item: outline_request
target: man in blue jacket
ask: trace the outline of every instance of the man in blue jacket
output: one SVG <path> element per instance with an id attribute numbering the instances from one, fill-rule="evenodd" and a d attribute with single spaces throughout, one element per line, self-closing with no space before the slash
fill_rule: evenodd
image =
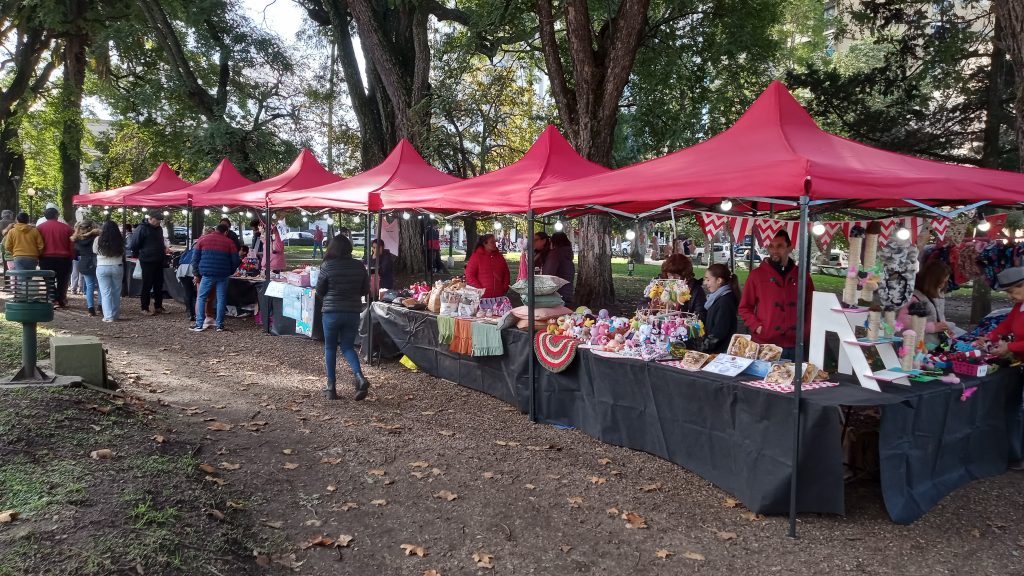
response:
<path id="1" fill-rule="evenodd" d="M 211 290 L 216 287 L 216 329 L 219 333 L 224 330 L 224 318 L 226 310 L 228 279 L 240 266 L 240 258 L 235 243 L 227 236 L 228 226 L 222 223 L 217 226 L 216 230 L 201 237 L 193 247 L 192 264 L 196 282 L 199 286 L 196 308 L 196 323 L 190 330 L 198 333 L 205 329 L 205 305 Z"/>

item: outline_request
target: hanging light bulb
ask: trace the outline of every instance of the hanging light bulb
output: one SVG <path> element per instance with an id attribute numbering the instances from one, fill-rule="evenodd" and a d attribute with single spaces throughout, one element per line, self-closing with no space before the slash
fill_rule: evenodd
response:
<path id="1" fill-rule="evenodd" d="M 725 199 L 720 203 L 720 207 L 722 211 L 728 211 L 732 209 L 733 205 L 732 201 L 729 199 Z"/>
<path id="2" fill-rule="evenodd" d="M 309 220 L 307 216 L 302 216 L 304 217 L 302 219 L 304 223 L 308 222 Z"/>
<path id="3" fill-rule="evenodd" d="M 976 226 L 979 231 L 985 232 L 989 231 L 991 227 L 991 223 L 988 222 L 984 215 L 979 214 L 978 218 L 978 222 Z"/>
<path id="4" fill-rule="evenodd" d="M 103 214 L 105 215 L 109 215 L 109 210 L 105 209 L 104 211 L 103 209 Z"/>
<path id="5" fill-rule="evenodd" d="M 826 231 L 826 227 L 820 222 L 815 222 L 812 228 L 812 233 L 817 236 L 823 235 Z"/>
<path id="6" fill-rule="evenodd" d="M 630 241 L 634 240 L 636 236 L 636 232 L 631 229 L 626 231 L 625 235 L 626 239 Z"/>
<path id="7" fill-rule="evenodd" d="M 222 206 L 222 212 L 228 212 L 229 208 L 226 206 Z"/>
<path id="8" fill-rule="evenodd" d="M 188 214 L 188 210 L 186 209 L 182 209 L 181 211 L 182 215 L 186 215 Z"/>
<path id="9" fill-rule="evenodd" d="M 166 216 L 170 215 L 170 212 L 168 210 L 164 210 L 163 213 L 164 216 Z"/>
<path id="10" fill-rule="evenodd" d="M 449 223 L 444 226 L 444 230 L 447 232 L 451 232 L 452 228 L 452 225 Z"/>
<path id="11" fill-rule="evenodd" d="M 1020 229 L 1018 229 L 1014 231 L 1014 237 L 1017 238 L 1024 238 L 1024 230 Z"/>
<path id="12" fill-rule="evenodd" d="M 911 234 L 910 230 L 902 226 L 896 233 L 897 239 L 905 241 L 911 239 Z"/>
<path id="13" fill-rule="evenodd" d="M 204 209 L 204 215 L 210 215 L 210 210 L 208 209 Z"/>
<path id="14" fill-rule="evenodd" d="M 502 225 L 500 221 L 495 221 L 493 226 L 495 230 L 500 230 L 502 229 Z"/>
<path id="15" fill-rule="evenodd" d="M 245 217 L 248 218 L 252 218 L 252 213 L 248 211 L 245 213 Z"/>
<path id="16" fill-rule="evenodd" d="M 554 225 L 554 230 L 557 232 L 561 232 L 564 228 L 564 227 L 563 223 L 559 220 Z"/>
<path id="17" fill-rule="evenodd" d="M 411 216 L 409 212 L 406 211 L 402 213 L 402 218 L 405 220 L 409 220 Z"/>

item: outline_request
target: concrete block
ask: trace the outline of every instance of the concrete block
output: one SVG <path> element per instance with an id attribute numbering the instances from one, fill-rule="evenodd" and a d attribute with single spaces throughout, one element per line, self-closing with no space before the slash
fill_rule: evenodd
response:
<path id="1" fill-rule="evenodd" d="M 71 375 L 80 377 L 83 382 L 97 386 L 108 387 L 105 352 L 99 339 L 94 336 L 55 336 L 50 339 L 50 361 L 54 372 L 61 375 Z"/>

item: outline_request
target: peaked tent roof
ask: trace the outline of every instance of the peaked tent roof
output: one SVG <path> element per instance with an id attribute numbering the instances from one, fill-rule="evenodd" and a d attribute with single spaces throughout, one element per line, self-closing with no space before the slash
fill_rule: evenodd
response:
<path id="1" fill-rule="evenodd" d="M 406 139 L 402 140 L 381 164 L 350 178 L 314 188 L 289 192 L 273 192 L 269 196 L 271 206 L 282 208 L 304 207 L 309 208 L 330 208 L 348 210 L 378 210 L 383 207 L 381 196 L 382 192 L 396 192 L 439 186 L 462 181 L 461 179 L 441 172 L 425 161 L 413 146 Z"/>
<path id="2" fill-rule="evenodd" d="M 985 200 L 1012 204 L 1024 200 L 1024 178 L 1022 174 L 931 161 L 874 148 L 822 131 L 782 83 L 775 80 L 732 127 L 708 140 L 672 154 L 581 181 L 541 187 L 533 192 L 533 208 L 552 209 L 567 206 L 566 199 L 571 197 L 572 205 L 628 203 L 617 206 L 628 212 L 640 212 L 644 208 L 690 198 L 756 197 L 779 199 L 801 197 L 808 179 L 811 200 L 855 200 L 872 207 L 907 206 L 905 199 L 954 203 Z"/>
<path id="3" fill-rule="evenodd" d="M 538 186 L 556 184 L 607 172 L 609 169 L 584 159 L 578 154 L 554 126 L 548 126 L 523 157 L 514 163 L 500 169 L 469 179 L 452 184 L 417 190 L 408 190 L 401 193 L 386 190 L 381 194 L 384 209 L 415 208 L 445 211 L 525 212 L 530 206 L 531 190 Z"/>
<path id="4" fill-rule="evenodd" d="M 235 189 L 208 193 L 193 198 L 193 206 L 197 207 L 223 205 L 230 206 L 250 206 L 257 207 L 266 205 L 268 194 L 275 192 L 284 192 L 311 188 L 342 180 L 342 178 L 329 172 L 320 164 L 309 150 L 303 148 L 291 165 L 283 172 L 268 179 Z"/>
<path id="5" fill-rule="evenodd" d="M 253 182 L 239 173 L 229 159 L 224 158 L 207 178 L 193 185 L 174 191 L 157 193 L 147 192 L 138 193 L 131 196 L 130 201 L 131 205 L 143 207 L 183 206 L 200 196 L 232 190 L 253 184 Z"/>
<path id="6" fill-rule="evenodd" d="M 165 163 L 161 163 L 151 175 L 144 180 L 121 187 L 105 191 L 87 194 L 80 194 L 73 197 L 73 204 L 78 205 L 130 205 L 130 196 L 143 193 L 157 193 L 177 190 L 187 187 L 190 183 L 178 177 L 176 173 Z"/>

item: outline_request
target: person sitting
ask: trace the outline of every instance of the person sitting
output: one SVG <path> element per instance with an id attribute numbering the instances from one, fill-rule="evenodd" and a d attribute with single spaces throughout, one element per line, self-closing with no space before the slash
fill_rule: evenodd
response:
<path id="1" fill-rule="evenodd" d="M 707 267 L 703 281 L 703 288 L 706 292 L 705 313 L 705 336 L 696 348 L 705 353 L 724 353 L 727 349 L 732 335 L 736 333 L 738 322 L 737 312 L 741 295 L 737 276 L 723 264 L 718 263 Z"/>
<path id="2" fill-rule="evenodd" d="M 931 350 L 940 344 L 940 335 L 949 332 L 952 328 L 946 321 L 945 314 L 945 293 L 951 273 L 950 268 L 944 263 L 936 259 L 926 264 L 916 277 L 914 292 L 908 304 L 899 311 L 898 322 L 908 329 L 911 325 L 910 309 L 916 305 L 924 307 L 927 311 L 927 321 L 924 333 L 924 341 L 926 349 Z"/>
<path id="3" fill-rule="evenodd" d="M 566 307 L 572 308 L 574 289 L 575 268 L 573 260 L 574 254 L 571 242 L 565 232 L 557 232 L 550 237 L 550 247 L 543 259 L 542 274 L 556 276 L 568 282 L 557 291 L 563 300 Z"/>
<path id="4" fill-rule="evenodd" d="M 465 272 L 466 281 L 470 286 L 485 289 L 482 298 L 494 298 L 506 295 L 510 285 L 510 271 L 503 255 L 498 249 L 494 234 L 485 234 L 478 238 L 477 244 L 466 265 Z"/>

